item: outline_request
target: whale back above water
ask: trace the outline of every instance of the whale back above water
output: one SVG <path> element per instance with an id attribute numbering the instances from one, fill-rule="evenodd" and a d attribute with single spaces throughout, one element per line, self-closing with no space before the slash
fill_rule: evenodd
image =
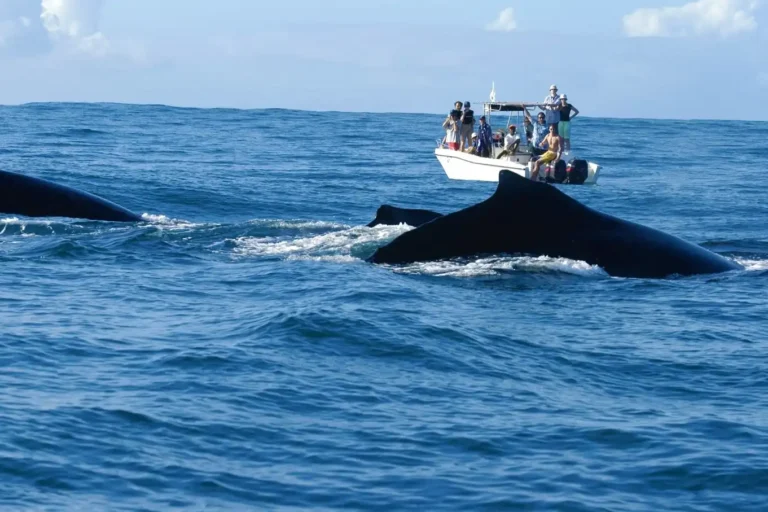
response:
<path id="1" fill-rule="evenodd" d="M 0 171 L 0 213 L 24 215 L 30 217 L 65 217 L 109 221 L 128 222 L 141 221 L 140 216 L 116 204 L 95 195 L 41 179 L 5 171 Z"/>
<path id="2" fill-rule="evenodd" d="M 401 235 L 376 251 L 369 262 L 398 264 L 500 253 L 542 255 L 580 260 L 601 267 L 612 276 L 658 278 L 670 276 L 716 273 L 740 268 L 737 264 L 699 246 L 654 229 L 598 212 L 584 205 L 552 186 L 523 178 L 509 171 L 500 171 L 498 188 L 489 199 L 470 207 L 435 219 Z"/>

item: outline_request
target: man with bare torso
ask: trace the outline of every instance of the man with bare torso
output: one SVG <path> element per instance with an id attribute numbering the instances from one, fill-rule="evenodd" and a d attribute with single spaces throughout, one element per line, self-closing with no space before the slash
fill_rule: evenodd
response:
<path id="1" fill-rule="evenodd" d="M 537 181 L 539 169 L 542 164 L 547 164 L 558 161 L 561 157 L 563 145 L 563 139 L 557 134 L 557 125 L 551 124 L 549 127 L 549 133 L 541 144 L 547 146 L 547 151 L 533 164 L 531 178 L 533 181 Z"/>

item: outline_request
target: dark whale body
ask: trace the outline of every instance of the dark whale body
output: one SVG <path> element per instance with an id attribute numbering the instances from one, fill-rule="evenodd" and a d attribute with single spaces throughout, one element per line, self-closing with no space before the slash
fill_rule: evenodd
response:
<path id="1" fill-rule="evenodd" d="M 127 222 L 142 221 L 140 216 L 120 206 L 95 195 L 41 179 L 5 171 L 0 171 L 0 213 L 24 215 L 30 217 L 65 217 L 109 221 Z"/>
<path id="2" fill-rule="evenodd" d="M 528 180 L 508 171 L 500 171 L 498 190 L 488 199 L 463 210 L 439 217 L 399 236 L 387 245 L 380 248 L 369 258 L 369 262 L 396 264 L 500 253 L 542 255 L 580 260 L 601 267 L 610 275 L 623 277 L 658 278 L 670 276 L 718 273 L 741 268 L 734 262 L 703 248 L 657 230 L 595 211 L 565 194 L 553 186 Z"/>
<path id="3" fill-rule="evenodd" d="M 413 227 L 418 227 L 437 218 L 442 216 L 442 214 L 428 210 L 399 208 L 389 205 L 381 205 L 377 211 L 375 219 L 366 227 L 373 227 L 379 225 L 393 225 L 406 224 Z"/>

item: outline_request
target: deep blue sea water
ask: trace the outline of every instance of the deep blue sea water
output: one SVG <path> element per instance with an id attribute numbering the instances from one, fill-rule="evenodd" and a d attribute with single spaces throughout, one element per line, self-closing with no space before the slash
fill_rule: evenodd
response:
<path id="1" fill-rule="evenodd" d="M 0 508 L 10 510 L 468 510 L 647 511 L 767 510 L 768 495 L 768 123 L 577 119 L 573 126 L 574 150 L 604 166 L 598 186 L 562 189 L 593 208 L 670 232 L 741 262 L 746 270 L 719 275 L 655 280 L 613 278 L 580 261 L 500 255 L 473 260 L 390 267 L 372 266 L 363 260 L 408 226 L 365 228 L 381 203 L 451 212 L 488 198 L 496 184 L 448 181 L 432 153 L 442 116 L 272 110 L 183 109 L 160 106 L 38 104 L 0 108 L 0 167 L 87 190 L 145 215 L 146 223 L 131 224 L 0 216 Z"/>

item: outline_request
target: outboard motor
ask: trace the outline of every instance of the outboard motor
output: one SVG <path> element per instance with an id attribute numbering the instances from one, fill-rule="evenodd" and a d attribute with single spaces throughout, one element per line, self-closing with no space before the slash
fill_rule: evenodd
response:
<path id="1" fill-rule="evenodd" d="M 554 167 L 554 171 L 553 176 L 555 183 L 564 183 L 568 177 L 567 167 L 566 162 L 562 160 L 558 160 Z"/>
<path id="2" fill-rule="evenodd" d="M 543 178 L 545 182 L 550 184 L 555 182 L 553 175 L 553 168 L 550 163 L 540 169 L 540 174 Z"/>
<path id="3" fill-rule="evenodd" d="M 579 159 L 573 159 L 569 164 L 570 171 L 567 173 L 568 177 L 568 183 L 573 184 L 583 184 L 586 180 L 588 176 L 588 161 Z"/>

